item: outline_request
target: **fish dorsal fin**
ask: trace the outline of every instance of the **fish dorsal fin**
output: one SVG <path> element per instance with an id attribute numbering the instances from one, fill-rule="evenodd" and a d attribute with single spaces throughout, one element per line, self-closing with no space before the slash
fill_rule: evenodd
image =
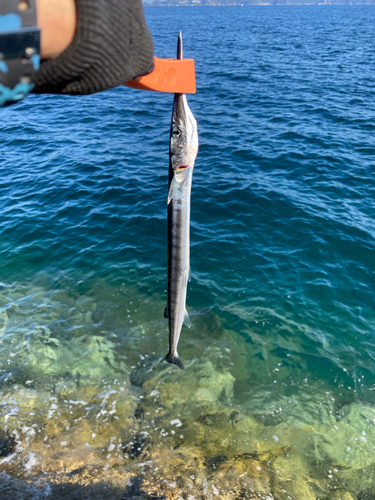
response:
<path id="1" fill-rule="evenodd" d="M 175 196 L 177 192 L 178 186 L 179 183 L 177 181 L 175 176 L 174 176 L 171 182 L 168 194 L 168 201 L 167 203 L 169 204 Z"/>
<path id="2" fill-rule="evenodd" d="M 166 305 L 164 311 L 164 318 L 168 318 L 169 317 L 168 310 L 168 305 Z"/>
<path id="3" fill-rule="evenodd" d="M 185 308 L 184 319 L 184 325 L 190 328 L 191 327 L 191 323 L 190 318 L 187 311 L 186 310 Z"/>

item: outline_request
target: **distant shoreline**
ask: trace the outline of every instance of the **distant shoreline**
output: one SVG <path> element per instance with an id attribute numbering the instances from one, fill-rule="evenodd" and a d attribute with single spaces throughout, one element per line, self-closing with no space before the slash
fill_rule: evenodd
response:
<path id="1" fill-rule="evenodd" d="M 210 6 L 211 7 L 218 6 L 222 7 L 233 6 L 283 6 L 320 5 L 345 5 L 349 6 L 360 5 L 365 5 L 374 6 L 373 1 L 365 2 L 367 1 L 357 2 L 334 2 L 328 1 L 318 2 L 314 1 L 308 2 L 291 2 L 287 0 L 285 1 L 281 0 L 281 1 L 276 0 L 271 2 L 246 1 L 246 0 L 235 2 L 237 1 L 213 0 L 174 0 L 168 1 L 156 0 L 151 3 L 142 2 L 144 7 L 179 7 L 183 6 L 194 7 Z"/>

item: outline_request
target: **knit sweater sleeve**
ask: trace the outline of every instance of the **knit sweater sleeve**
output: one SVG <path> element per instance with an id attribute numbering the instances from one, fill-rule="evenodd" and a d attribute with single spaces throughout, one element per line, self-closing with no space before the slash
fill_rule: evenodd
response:
<path id="1" fill-rule="evenodd" d="M 146 23 L 141 0 L 76 0 L 77 16 L 77 26 L 74 38 L 70 46 L 58 57 L 42 62 L 37 77 L 33 93 L 51 93 L 76 95 L 93 93 L 114 87 L 124 83 L 134 78 L 151 72 L 153 68 L 153 45 L 151 36 Z"/>

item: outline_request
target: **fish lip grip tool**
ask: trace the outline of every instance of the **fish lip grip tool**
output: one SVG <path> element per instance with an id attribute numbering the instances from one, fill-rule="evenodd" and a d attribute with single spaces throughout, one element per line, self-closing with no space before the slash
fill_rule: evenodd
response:
<path id="1" fill-rule="evenodd" d="M 124 84 L 127 86 L 135 89 L 150 90 L 171 93 L 182 93 L 187 94 L 196 92 L 195 65 L 193 59 L 183 59 L 179 60 L 173 59 L 163 59 L 154 57 L 154 70 L 147 75 L 134 79 Z"/>

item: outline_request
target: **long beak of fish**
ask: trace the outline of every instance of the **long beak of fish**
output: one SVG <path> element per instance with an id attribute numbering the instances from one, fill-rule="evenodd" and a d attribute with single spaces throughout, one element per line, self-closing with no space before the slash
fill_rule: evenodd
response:
<path id="1" fill-rule="evenodd" d="M 177 55 L 176 59 L 179 60 L 183 60 L 183 46 L 182 37 L 182 33 L 180 30 L 178 36 L 177 51 Z"/>

